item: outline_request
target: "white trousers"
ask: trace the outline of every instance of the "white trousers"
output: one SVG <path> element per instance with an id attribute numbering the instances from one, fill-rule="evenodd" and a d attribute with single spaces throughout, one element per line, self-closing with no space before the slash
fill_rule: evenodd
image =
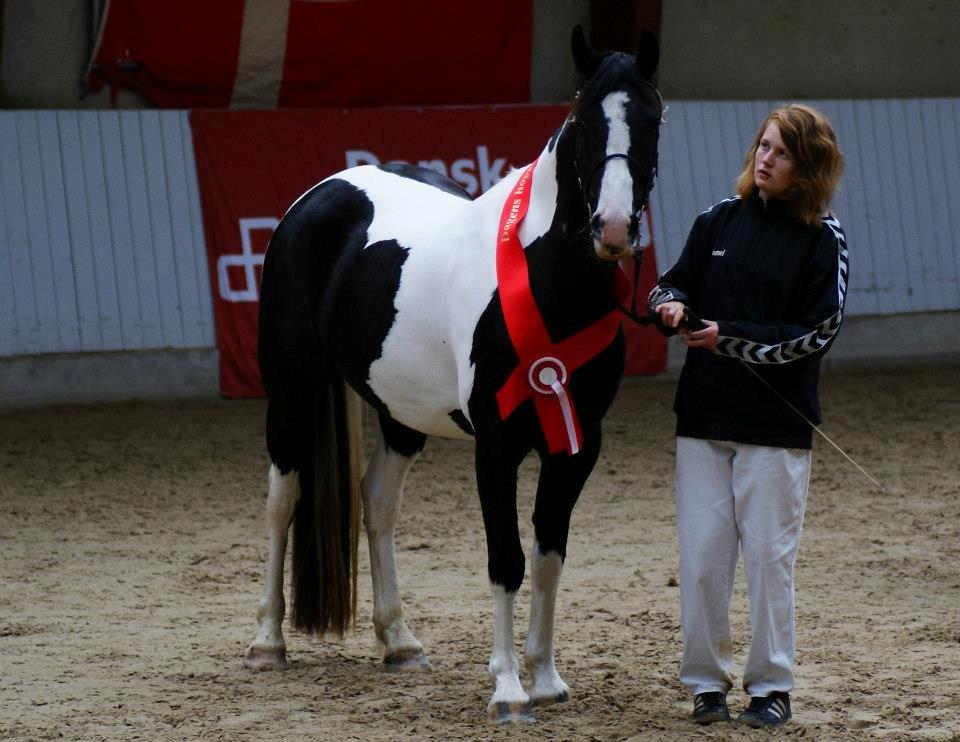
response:
<path id="1" fill-rule="evenodd" d="M 732 645 L 729 610 L 738 559 L 742 551 L 750 606 L 752 636 L 742 685 L 750 696 L 766 696 L 775 691 L 789 691 L 793 686 L 793 664 L 795 649 L 794 568 L 800 538 L 810 473 L 811 451 L 677 437 L 676 481 L 683 652 L 679 679 L 694 694 L 712 691 L 728 692 L 732 686 Z"/>

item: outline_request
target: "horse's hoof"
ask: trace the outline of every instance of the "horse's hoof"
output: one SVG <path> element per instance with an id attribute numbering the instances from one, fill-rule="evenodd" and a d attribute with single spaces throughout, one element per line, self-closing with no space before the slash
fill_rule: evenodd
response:
<path id="1" fill-rule="evenodd" d="M 554 704 L 564 703 L 570 700 L 569 691 L 565 690 L 555 694 L 537 697 L 531 695 L 531 701 L 534 706 L 548 706 Z"/>
<path id="2" fill-rule="evenodd" d="M 536 721 L 530 702 L 510 702 L 503 701 L 492 703 L 487 710 L 487 717 L 489 721 L 500 724 L 513 723 L 533 723 Z"/>
<path id="3" fill-rule="evenodd" d="M 390 672 L 421 672 L 430 670 L 431 666 L 426 656 L 422 650 L 405 650 L 389 655 L 383 659 L 385 669 Z"/>
<path id="4" fill-rule="evenodd" d="M 249 647 L 244 658 L 244 664 L 251 669 L 260 670 L 287 670 L 289 666 L 287 661 L 285 648 L 275 649 L 260 647 Z"/>

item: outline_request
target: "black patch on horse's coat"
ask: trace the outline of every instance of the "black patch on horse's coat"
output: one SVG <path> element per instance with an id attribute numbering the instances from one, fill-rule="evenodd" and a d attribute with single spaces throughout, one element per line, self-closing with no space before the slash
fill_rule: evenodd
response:
<path id="1" fill-rule="evenodd" d="M 268 424 L 268 450 L 285 461 L 293 457 L 280 449 L 294 447 L 298 456 L 304 445 L 296 440 L 304 427 L 284 417 L 297 414 L 297 384 L 324 382 L 337 371 L 380 413 L 388 410 L 368 385 L 370 365 L 382 355 L 383 343 L 396 318 L 395 302 L 402 267 L 410 250 L 392 239 L 365 246 L 375 206 L 362 190 L 344 180 L 332 179 L 317 185 L 287 212 L 271 239 L 264 266 L 260 311 L 259 355 L 264 388 L 278 412 Z M 361 316 L 355 304 L 358 296 L 369 297 Z"/>
<path id="2" fill-rule="evenodd" d="M 335 373 L 320 329 L 323 298 L 337 276 L 342 257 L 362 248 L 373 213 L 373 205 L 360 190 L 346 181 L 334 179 L 318 185 L 292 206 L 272 235 L 264 262 L 259 313 L 258 354 L 262 382 L 268 398 L 267 425 L 267 446 L 271 459 L 283 473 L 302 468 L 304 457 L 312 450 L 313 400 L 311 387 L 328 382 Z"/>
<path id="3" fill-rule="evenodd" d="M 408 163 L 391 162 L 378 166 L 381 170 L 433 186 L 445 192 L 472 201 L 471 195 L 456 182 L 448 177 L 430 168 L 412 165 Z"/>
<path id="4" fill-rule="evenodd" d="M 448 413 L 452 421 L 464 432 L 471 436 L 475 436 L 475 432 L 472 425 L 460 409 L 456 409 Z"/>
<path id="5" fill-rule="evenodd" d="M 379 421 L 387 450 L 395 452 L 408 458 L 420 453 L 424 447 L 427 435 L 399 423 L 381 411 Z"/>
<path id="6" fill-rule="evenodd" d="M 409 255 L 409 248 L 403 247 L 395 240 L 383 240 L 356 251 L 345 261 L 337 283 L 337 291 L 330 293 L 325 306 L 323 332 L 330 350 L 336 359 L 341 372 L 364 399 L 380 412 L 389 414 L 385 404 L 377 397 L 369 386 L 369 374 L 371 365 L 382 356 L 384 342 L 398 314 L 395 305 L 403 265 Z M 363 311 L 357 311 L 357 297 L 364 297 Z"/>

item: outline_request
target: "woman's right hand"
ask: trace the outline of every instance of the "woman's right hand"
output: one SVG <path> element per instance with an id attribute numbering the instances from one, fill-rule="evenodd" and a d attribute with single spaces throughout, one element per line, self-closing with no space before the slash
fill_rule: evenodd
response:
<path id="1" fill-rule="evenodd" d="M 661 322 L 664 326 L 677 329 L 684 320 L 685 316 L 685 306 L 682 302 L 674 301 L 668 301 L 656 307 L 656 312 L 659 316 Z"/>

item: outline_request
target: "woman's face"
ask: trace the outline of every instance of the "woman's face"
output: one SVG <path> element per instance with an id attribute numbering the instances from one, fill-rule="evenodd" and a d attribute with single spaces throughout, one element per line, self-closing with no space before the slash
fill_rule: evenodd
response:
<path id="1" fill-rule="evenodd" d="M 755 154 L 754 178 L 762 198 L 782 198 L 786 195 L 793 183 L 794 169 L 793 157 L 782 141 L 779 128 L 775 122 L 770 122 L 764 131 Z"/>

